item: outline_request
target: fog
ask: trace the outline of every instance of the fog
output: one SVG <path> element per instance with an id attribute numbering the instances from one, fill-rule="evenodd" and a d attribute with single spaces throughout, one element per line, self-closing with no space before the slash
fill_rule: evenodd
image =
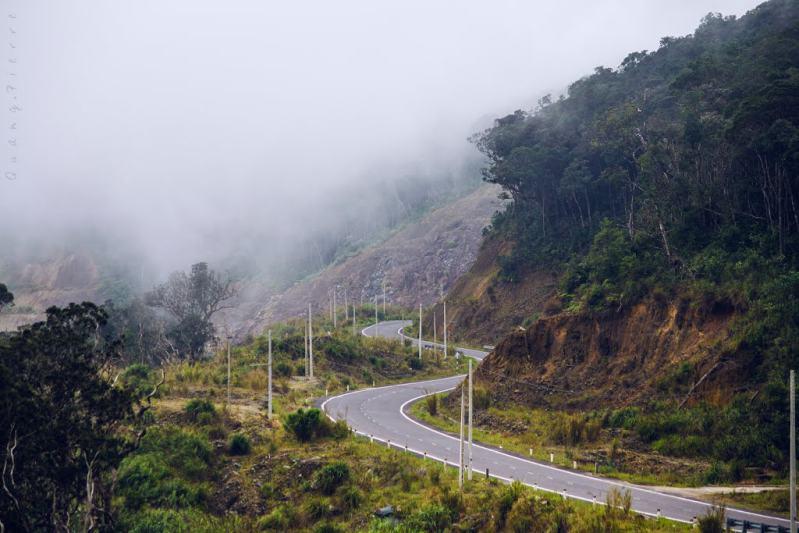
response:
<path id="1" fill-rule="evenodd" d="M 465 138 L 502 114 L 530 107 L 545 93 L 560 94 L 569 83 L 600 65 L 616 67 L 629 51 L 656 49 L 661 36 L 690 34 L 708 11 L 740 15 L 758 3 L 744 0 L 698 0 L 514 2 L 341 1 L 267 2 L 251 0 L 159 0 L 130 2 L 95 0 L 6 0 L 3 15 L 14 13 L 16 86 L 22 112 L 12 114 L 5 98 L 2 124 L 17 123 L 16 180 L 0 180 L 1 237 L 28 246 L 102 237 L 115 251 L 128 250 L 162 273 L 198 260 L 225 261 L 250 255 L 259 261 L 309 245 L 307 240 L 347 219 L 368 229 L 373 212 L 363 209 L 385 194 L 395 178 L 419 177 L 420 188 L 444 180 L 445 186 L 476 176 L 476 154 Z"/>

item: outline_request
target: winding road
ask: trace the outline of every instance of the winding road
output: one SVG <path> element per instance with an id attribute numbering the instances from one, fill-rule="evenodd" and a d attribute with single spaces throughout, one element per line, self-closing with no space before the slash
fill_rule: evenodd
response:
<path id="1" fill-rule="evenodd" d="M 410 404 L 425 396 L 453 389 L 464 379 L 463 374 L 440 379 L 357 390 L 326 399 L 320 406 L 334 420 L 344 420 L 358 434 L 369 438 L 376 442 L 457 467 L 459 445 L 458 438 L 430 427 L 410 417 L 406 412 Z M 562 494 L 569 498 L 604 504 L 608 492 L 614 488 L 631 491 L 632 507 L 636 512 L 650 516 L 662 516 L 676 521 L 688 522 L 707 513 L 711 506 L 707 503 L 671 494 L 663 493 L 641 486 L 570 470 L 547 463 L 530 459 L 488 446 L 474 443 L 472 464 L 475 476 L 486 475 L 509 482 L 515 480 L 538 489 Z M 364 328 L 363 335 L 410 339 L 400 332 L 411 321 L 388 321 Z M 728 507 L 727 516 L 741 520 L 778 526 L 789 527 L 789 520 Z M 463 353 L 480 361 L 488 352 L 462 348 L 458 348 Z M 433 342 L 423 341 L 424 347 L 433 347 Z"/>

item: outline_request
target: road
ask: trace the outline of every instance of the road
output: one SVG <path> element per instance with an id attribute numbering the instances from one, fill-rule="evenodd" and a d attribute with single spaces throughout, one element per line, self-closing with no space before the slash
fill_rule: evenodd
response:
<path id="1" fill-rule="evenodd" d="M 409 404 L 430 394 L 443 392 L 454 388 L 464 379 L 463 375 L 440 379 L 358 390 L 329 398 L 322 403 L 322 407 L 332 419 L 344 419 L 353 430 L 380 443 L 457 467 L 459 446 L 458 438 L 427 426 L 411 418 L 407 413 Z M 604 504 L 608 492 L 614 488 L 631 491 L 633 509 L 643 515 L 664 517 L 679 521 L 688 522 L 707 513 L 710 507 L 707 503 L 675 495 L 658 492 L 645 487 L 570 470 L 539 461 L 532 460 L 487 446 L 474 443 L 473 448 L 473 468 L 475 476 L 487 474 L 504 481 L 516 480 L 538 489 L 563 494 L 569 498 Z M 389 321 L 365 328 L 362 333 L 368 336 L 378 335 L 393 338 L 408 338 L 401 334 L 400 329 L 411 322 L 405 321 Z M 727 508 L 727 517 L 787 527 L 789 520 L 736 509 Z M 458 348 L 465 354 L 481 360 L 486 352 Z M 424 346 L 432 346 L 431 342 L 423 340 Z"/>

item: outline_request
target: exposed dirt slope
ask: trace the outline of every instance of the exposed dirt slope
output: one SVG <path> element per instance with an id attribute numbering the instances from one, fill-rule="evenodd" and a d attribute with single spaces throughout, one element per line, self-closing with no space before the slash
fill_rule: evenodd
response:
<path id="1" fill-rule="evenodd" d="M 506 252 L 508 244 L 489 237 L 484 242 L 472 267 L 456 281 L 447 295 L 447 321 L 450 335 L 457 340 L 477 345 L 493 345 L 516 328 L 531 323 L 533 319 L 544 313 L 547 302 L 554 293 L 557 285 L 557 274 L 547 270 L 532 271 L 519 282 L 512 283 L 500 280 L 497 257 Z M 443 309 L 440 302 L 424 316 L 424 331 L 432 331 L 434 311 L 436 315 L 437 337 L 442 337 Z"/>
<path id="2" fill-rule="evenodd" d="M 382 282 L 386 283 L 387 301 L 392 304 L 414 307 L 421 303 L 426 306 L 436 301 L 442 288 L 446 292 L 456 280 L 467 271 L 476 259 L 482 237 L 482 230 L 488 224 L 493 213 L 501 207 L 497 187 L 485 185 L 468 195 L 427 214 L 418 221 L 409 224 L 381 243 L 374 245 L 309 279 L 299 282 L 281 294 L 257 294 L 245 296 L 238 312 L 238 334 L 260 334 L 267 324 L 297 316 L 305 311 L 309 302 L 313 303 L 316 312 L 327 312 L 329 291 L 333 286 L 339 285 L 338 303 L 343 306 L 343 295 L 346 287 L 349 303 L 371 302 L 377 294 L 382 300 Z"/>
<path id="3" fill-rule="evenodd" d="M 15 296 L 15 306 L 0 315 L 0 330 L 12 330 L 19 326 L 42 319 L 47 308 L 54 305 L 62 306 L 72 302 L 95 301 L 100 297 L 101 285 L 99 270 L 95 262 L 88 254 L 78 253 L 62 253 L 44 260 L 6 266 L 2 270 L 3 280 Z"/>
<path id="4" fill-rule="evenodd" d="M 627 309 L 596 314 L 560 314 L 538 320 L 527 330 L 514 332 L 503 340 L 477 369 L 477 380 L 490 388 L 493 397 L 528 405 L 548 405 L 591 407 L 595 405 L 609 406 L 636 403 L 656 396 L 658 381 L 670 378 L 683 362 L 690 362 L 690 383 L 697 383 L 704 374 L 713 369 L 711 375 L 693 394 L 692 398 L 712 396 L 719 401 L 727 390 L 723 385 L 735 371 L 733 363 L 719 363 L 720 354 L 719 343 L 729 335 L 729 324 L 736 314 L 732 306 L 721 303 L 699 306 L 680 298 L 673 301 L 650 299 Z"/>

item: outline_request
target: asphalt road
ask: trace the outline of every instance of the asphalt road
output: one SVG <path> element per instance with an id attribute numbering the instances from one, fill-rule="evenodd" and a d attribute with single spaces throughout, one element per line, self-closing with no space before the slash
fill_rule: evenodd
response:
<path id="1" fill-rule="evenodd" d="M 458 438 L 427 426 L 409 417 L 407 411 L 409 405 L 424 396 L 449 390 L 457 386 L 465 376 L 460 375 L 441 379 L 358 390 L 329 398 L 321 406 L 329 416 L 337 420 L 345 419 L 348 425 L 359 434 L 371 438 L 376 442 L 410 452 L 454 466 L 458 464 Z M 490 476 L 506 481 L 516 480 L 540 490 L 546 490 L 584 501 L 603 504 L 610 489 L 629 490 L 632 496 L 632 508 L 639 513 L 651 516 L 661 515 L 674 520 L 689 522 L 694 518 L 706 514 L 710 507 L 707 503 L 655 491 L 645 487 L 558 467 L 548 463 L 532 460 L 497 449 L 475 443 L 472 452 L 473 476 L 485 476 L 487 471 Z M 727 508 L 727 516 L 742 520 L 788 527 L 788 520 L 737 509 Z M 404 337 L 399 330 L 409 321 L 390 321 L 365 328 L 362 333 L 369 336 L 377 335 L 393 338 Z M 481 360 L 487 352 L 458 348 L 463 353 Z M 432 346 L 432 342 L 424 341 L 425 346 Z"/>

